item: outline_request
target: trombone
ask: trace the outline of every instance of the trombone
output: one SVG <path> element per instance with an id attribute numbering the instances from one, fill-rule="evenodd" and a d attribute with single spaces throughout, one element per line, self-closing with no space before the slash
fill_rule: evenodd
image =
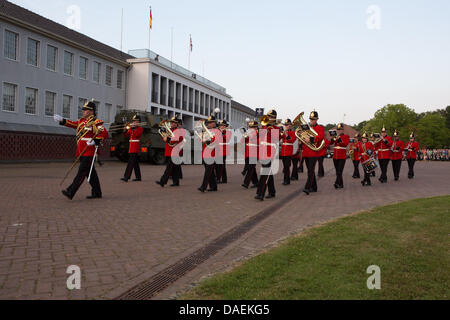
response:
<path id="1" fill-rule="evenodd" d="M 112 132 L 119 131 L 128 130 L 133 127 L 131 125 L 131 124 L 127 122 L 128 123 L 118 125 L 110 126 L 109 131 Z M 143 122 L 138 124 L 134 127 L 142 127 L 147 126 L 148 123 L 147 122 Z"/>
<path id="2" fill-rule="evenodd" d="M 208 141 L 213 139 L 214 135 L 207 127 L 205 123 L 207 121 L 203 119 L 202 121 L 201 119 L 195 127 L 194 130 L 194 132 L 201 141 L 204 142 Z M 202 133 L 200 135 L 199 131 L 201 130 L 195 130 L 196 129 L 201 129 Z M 205 133 L 206 135 L 208 137 L 205 137 Z"/>

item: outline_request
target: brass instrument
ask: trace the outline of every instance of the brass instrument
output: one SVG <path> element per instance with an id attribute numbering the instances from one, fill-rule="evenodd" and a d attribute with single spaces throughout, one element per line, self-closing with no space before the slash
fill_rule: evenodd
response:
<path id="1" fill-rule="evenodd" d="M 312 143 L 310 138 L 314 137 L 314 138 L 318 136 L 318 133 L 312 128 L 310 126 L 303 118 L 304 112 L 303 112 L 297 116 L 292 123 L 293 126 L 298 127 L 295 132 L 296 137 L 304 144 L 310 148 L 312 150 L 317 152 L 318 151 L 322 150 L 325 146 L 325 142 L 323 139 L 319 147 Z"/>
<path id="2" fill-rule="evenodd" d="M 262 126 L 267 126 L 272 123 L 273 125 L 273 121 L 271 120 L 270 119 L 267 115 L 265 115 L 260 118 L 260 122 Z"/>
<path id="3" fill-rule="evenodd" d="M 126 123 L 122 125 L 118 125 L 112 126 L 109 128 L 109 132 L 123 131 L 126 130 L 126 131 L 133 127 L 131 125 L 131 124 L 127 122 L 128 123 Z M 134 127 L 143 127 L 147 125 L 147 123 L 145 122 L 143 122 L 138 124 Z"/>
<path id="4" fill-rule="evenodd" d="M 381 134 L 377 133 L 374 133 L 373 135 L 376 140 L 372 142 L 374 146 L 375 145 L 379 143 L 384 140 L 384 139 Z"/>
<path id="5" fill-rule="evenodd" d="M 158 132 L 162 138 L 171 139 L 175 136 L 174 135 L 171 129 L 170 122 L 171 121 L 164 120 L 159 123 L 160 130 L 159 128 Z"/>
<path id="6" fill-rule="evenodd" d="M 206 123 L 206 120 L 200 120 L 196 126 L 195 125 L 194 132 L 201 141 L 204 142 L 208 141 L 213 139 L 214 135 L 207 127 L 205 123 Z M 195 129 L 201 129 L 201 134 L 196 130 Z"/>

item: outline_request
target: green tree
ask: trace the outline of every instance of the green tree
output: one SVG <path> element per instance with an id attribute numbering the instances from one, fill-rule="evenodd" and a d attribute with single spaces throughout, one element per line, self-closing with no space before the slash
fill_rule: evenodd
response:
<path id="1" fill-rule="evenodd" d="M 393 135 L 394 131 L 397 129 L 400 135 L 400 139 L 407 140 L 411 132 L 414 131 L 417 126 L 418 116 L 413 109 L 409 108 L 403 104 L 394 104 L 396 105 L 389 104 L 376 112 L 373 118 L 366 123 L 362 131 L 362 132 L 367 131 L 369 134 L 373 132 L 380 133 L 384 125 L 389 135 Z"/>
<path id="2" fill-rule="evenodd" d="M 450 128 L 450 106 L 447 106 L 446 111 L 445 109 L 446 113 L 446 126 L 449 130 Z"/>
<path id="3" fill-rule="evenodd" d="M 353 127 L 356 131 L 361 132 L 364 128 L 367 125 L 368 121 L 363 121 L 358 124 L 353 126 Z"/>
<path id="4" fill-rule="evenodd" d="M 337 127 L 337 124 L 327 124 L 325 127 L 325 131 L 327 132 L 333 128 Z"/>
<path id="5" fill-rule="evenodd" d="M 417 125 L 417 130 L 416 132 L 417 138 L 422 147 L 425 147 L 431 149 L 437 149 L 446 148 L 450 147 L 450 129 L 446 127 L 446 118 L 438 113 L 430 113 L 425 115 L 422 119 L 420 119 Z"/>

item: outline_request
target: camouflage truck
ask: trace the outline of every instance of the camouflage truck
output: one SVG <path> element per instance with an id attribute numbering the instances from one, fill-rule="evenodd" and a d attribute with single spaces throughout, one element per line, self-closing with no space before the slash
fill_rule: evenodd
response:
<path id="1" fill-rule="evenodd" d="M 159 129 L 159 123 L 163 120 L 167 120 L 167 117 L 157 115 L 147 112 L 135 110 L 124 110 L 116 115 L 115 120 L 111 127 L 110 133 L 112 140 L 110 149 L 111 157 L 115 157 L 124 162 L 128 161 L 129 140 L 124 135 L 124 131 L 120 129 L 118 130 L 113 130 L 128 123 L 130 123 L 134 115 L 140 115 L 144 130 L 141 140 L 141 150 L 139 157 L 141 162 L 150 162 L 159 165 L 165 164 L 165 145 L 158 131 Z"/>

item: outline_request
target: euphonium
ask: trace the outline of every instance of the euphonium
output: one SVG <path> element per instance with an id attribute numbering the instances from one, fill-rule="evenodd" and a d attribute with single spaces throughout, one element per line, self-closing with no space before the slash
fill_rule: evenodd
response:
<path id="1" fill-rule="evenodd" d="M 304 112 L 303 112 L 297 116 L 292 123 L 292 125 L 298 127 L 295 132 L 296 137 L 304 144 L 314 151 L 319 151 L 323 149 L 325 145 L 325 141 L 323 140 L 318 148 L 315 144 L 311 143 L 310 138 L 314 137 L 314 138 L 318 136 L 318 133 L 312 128 L 310 126 L 303 118 Z"/>
<path id="2" fill-rule="evenodd" d="M 166 120 L 162 120 L 159 125 L 160 129 L 159 128 L 158 132 L 163 138 L 170 139 L 174 137 L 174 135 L 170 127 L 170 122 Z"/>
<path id="3" fill-rule="evenodd" d="M 262 126 L 268 126 L 271 122 L 270 118 L 266 115 L 265 115 L 260 118 L 260 122 Z"/>

